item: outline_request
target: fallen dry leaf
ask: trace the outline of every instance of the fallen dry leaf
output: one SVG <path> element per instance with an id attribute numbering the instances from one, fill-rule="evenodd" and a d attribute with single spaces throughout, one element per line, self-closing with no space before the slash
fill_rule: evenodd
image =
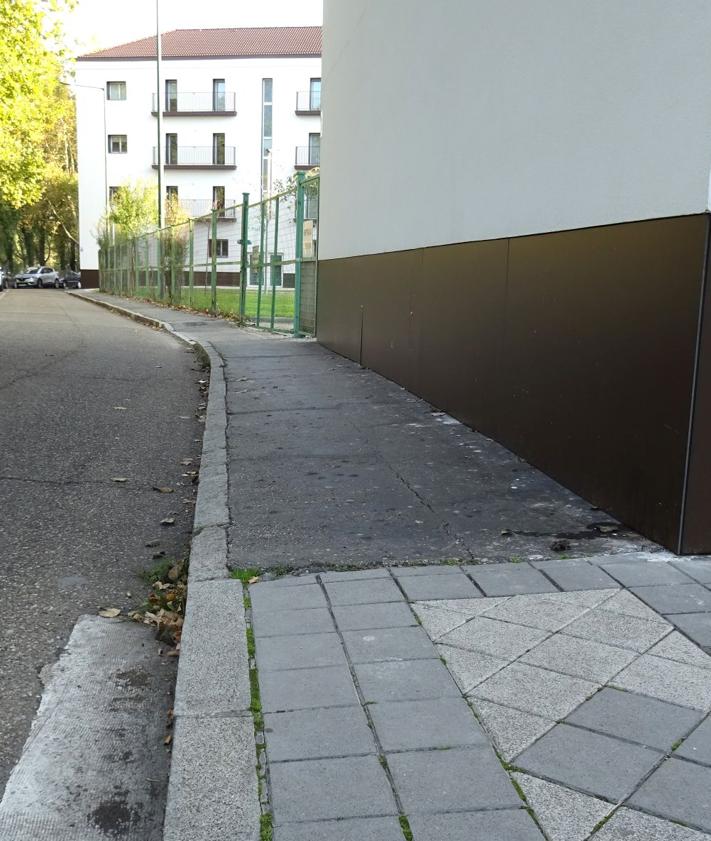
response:
<path id="1" fill-rule="evenodd" d="M 112 481 L 116 483 L 125 483 L 129 480 L 125 477 L 112 477 Z"/>
<path id="2" fill-rule="evenodd" d="M 170 494 L 174 492 L 175 491 L 171 488 L 166 486 L 154 486 L 153 489 L 154 490 L 160 493 L 165 494 Z"/>
<path id="3" fill-rule="evenodd" d="M 169 745 L 171 744 L 172 740 L 172 734 L 168 734 L 164 739 L 164 745 L 168 746 Z"/>
<path id="4" fill-rule="evenodd" d="M 123 411 L 127 410 L 127 407 L 123 406 L 113 406 L 114 410 L 118 410 Z"/>
<path id="5" fill-rule="evenodd" d="M 254 584 L 258 582 L 259 580 L 259 576 L 255 576 L 251 578 L 250 578 L 248 582 L 248 584 Z"/>
<path id="6" fill-rule="evenodd" d="M 171 526 L 175 524 L 175 518 L 173 517 L 169 517 L 162 520 L 161 521 L 161 525 L 166 526 Z"/>
<path id="7" fill-rule="evenodd" d="M 98 615 L 104 618 L 116 618 L 121 614 L 121 610 L 118 608 L 102 608 L 98 611 Z"/>

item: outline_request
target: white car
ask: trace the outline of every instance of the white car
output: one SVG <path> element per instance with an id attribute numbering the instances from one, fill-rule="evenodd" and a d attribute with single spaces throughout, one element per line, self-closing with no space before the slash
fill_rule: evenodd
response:
<path id="1" fill-rule="evenodd" d="M 52 268 L 45 266 L 34 266 L 28 268 L 26 271 L 15 276 L 13 284 L 15 288 L 29 287 L 38 288 L 53 287 L 58 289 L 60 285 L 58 273 Z"/>

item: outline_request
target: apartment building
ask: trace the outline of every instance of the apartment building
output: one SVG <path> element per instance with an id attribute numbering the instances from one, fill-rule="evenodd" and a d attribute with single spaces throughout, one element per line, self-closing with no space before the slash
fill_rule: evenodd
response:
<path id="1" fill-rule="evenodd" d="M 616 518 L 679 553 L 711 552 L 711 286 L 709 282 L 711 135 L 711 4 L 706 0 L 546 0 L 449 0 L 445 8 L 428 0 L 324 0 L 324 106 L 328 114 L 322 147 L 318 313 L 319 339 L 328 346 L 384 374 L 503 444 L 591 501 L 590 532 Z"/>
<path id="2" fill-rule="evenodd" d="M 251 202 L 270 194 L 298 170 L 309 170 L 320 163 L 321 67 L 321 27 L 274 27 L 264 28 L 175 30 L 163 34 L 160 80 L 157 71 L 155 35 L 78 57 L 76 83 L 79 184 L 80 259 L 83 279 L 88 286 L 98 284 L 98 251 L 95 232 L 113 192 L 123 183 L 140 181 L 157 184 L 159 142 L 164 168 L 163 195 L 175 197 L 190 216 L 208 215 L 213 207 L 220 211 L 215 249 L 221 258 L 232 257 L 226 252 L 239 234 L 232 233 L 236 220 L 228 208 L 242 201 L 243 192 L 249 192 Z M 158 139 L 157 86 L 161 91 L 161 135 Z"/>

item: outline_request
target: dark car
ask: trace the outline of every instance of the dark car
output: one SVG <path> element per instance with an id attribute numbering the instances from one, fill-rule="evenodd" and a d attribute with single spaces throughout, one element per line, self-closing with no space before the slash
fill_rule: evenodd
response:
<path id="1" fill-rule="evenodd" d="M 81 276 L 80 272 L 70 270 L 70 271 L 65 272 L 62 278 L 60 278 L 60 285 L 65 288 L 81 288 Z"/>
<path id="2" fill-rule="evenodd" d="M 50 287 L 59 288 L 59 277 L 57 272 L 53 269 L 47 266 L 34 266 L 29 268 L 24 272 L 16 275 L 13 282 L 14 288 L 21 288 L 26 287 L 39 288 Z"/>

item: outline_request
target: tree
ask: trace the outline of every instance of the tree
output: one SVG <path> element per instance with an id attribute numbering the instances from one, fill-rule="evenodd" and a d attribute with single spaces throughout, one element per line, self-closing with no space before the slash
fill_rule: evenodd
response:
<path id="1" fill-rule="evenodd" d="M 111 204 L 108 214 L 108 222 L 116 228 L 117 235 L 126 239 L 132 239 L 156 228 L 158 221 L 158 213 L 156 193 L 154 187 L 143 182 L 127 183 L 118 189 L 111 200 Z"/>

